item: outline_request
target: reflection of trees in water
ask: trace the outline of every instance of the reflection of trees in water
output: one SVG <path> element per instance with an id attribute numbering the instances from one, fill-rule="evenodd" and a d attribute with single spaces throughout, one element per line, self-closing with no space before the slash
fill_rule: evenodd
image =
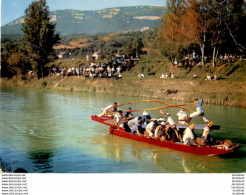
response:
<path id="1" fill-rule="evenodd" d="M 53 172 L 52 168 L 53 168 L 52 162 L 52 158 L 54 155 L 52 151 L 47 151 L 43 152 L 31 152 L 29 153 L 29 157 L 32 162 L 33 163 L 36 170 L 33 171 L 35 172 Z"/>

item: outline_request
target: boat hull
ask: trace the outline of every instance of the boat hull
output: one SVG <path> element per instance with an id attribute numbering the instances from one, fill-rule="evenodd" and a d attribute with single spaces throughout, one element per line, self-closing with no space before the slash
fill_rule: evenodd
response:
<path id="1" fill-rule="evenodd" d="M 211 156 L 222 155 L 234 152 L 234 150 L 232 149 L 225 150 L 216 148 L 217 147 L 201 146 L 192 146 L 184 145 L 183 143 L 179 143 L 166 140 L 164 141 L 156 140 L 148 138 L 143 136 L 139 136 L 131 133 L 125 132 L 124 128 L 119 127 L 111 124 L 106 121 L 110 119 L 110 118 L 105 117 L 103 118 L 92 116 L 91 115 L 91 119 L 100 123 L 110 126 L 110 134 L 111 134 L 129 139 L 145 143 L 162 147 L 180 151 L 190 153 L 201 155 Z"/>

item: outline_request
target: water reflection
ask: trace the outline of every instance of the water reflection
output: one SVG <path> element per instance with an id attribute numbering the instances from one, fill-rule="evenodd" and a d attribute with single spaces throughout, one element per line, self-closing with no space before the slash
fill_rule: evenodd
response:
<path id="1" fill-rule="evenodd" d="M 46 151 L 44 152 L 31 152 L 29 153 L 29 157 L 32 162 L 34 166 L 35 167 L 34 172 L 43 172 L 41 173 L 53 172 L 52 157 L 54 157 L 54 155 L 52 151 Z"/>
<path id="2" fill-rule="evenodd" d="M 145 164 L 147 167 L 148 172 L 155 172 L 153 167 L 159 167 L 161 171 L 159 172 L 184 173 L 204 173 L 231 172 L 233 171 L 230 166 L 228 168 L 228 160 L 217 156 L 212 157 L 192 154 L 178 151 L 166 148 L 163 148 L 123 138 L 113 135 L 106 135 L 102 136 L 98 136 L 91 142 L 94 144 L 98 144 L 97 149 L 103 152 L 105 158 L 113 159 L 118 162 L 124 162 L 128 161 L 133 162 L 139 162 L 139 164 Z M 231 159 L 233 164 L 239 163 L 241 162 L 234 161 L 237 159 Z M 245 169 L 241 164 L 240 169 L 243 170 Z"/>
<path id="3" fill-rule="evenodd" d="M 246 147 L 246 120 L 246 110 L 237 108 L 211 105 L 204 105 L 206 115 L 216 123 L 221 125 L 221 130 L 212 132 L 211 135 L 218 139 L 230 138 L 233 142 L 241 144 L 240 152 L 230 157 L 210 157 L 195 155 L 155 146 L 107 134 L 109 129 L 101 124 L 93 122 L 89 119 L 90 115 L 98 113 L 102 107 L 111 104 L 116 101 L 120 103 L 137 100 L 140 98 L 84 93 L 80 93 L 61 91 L 53 91 L 17 88 L 4 88 L 0 87 L 0 135 L 0 148 L 11 148 L 11 153 L 0 149 L 0 155 L 8 158 L 12 162 L 22 162 L 17 165 L 33 172 L 117 172 L 166 172 L 170 173 L 219 172 L 244 172 L 246 169 L 246 159 L 245 155 Z M 131 106 L 134 109 L 153 107 L 157 105 L 149 102 L 145 104 L 135 104 Z M 173 117 L 179 109 L 166 109 Z M 159 111 L 151 111 L 151 115 L 156 118 L 160 116 Z M 204 121 L 198 117 L 194 121 L 199 123 Z M 180 102 L 168 101 L 168 103 L 175 104 L 181 104 Z M 68 166 L 72 160 L 73 167 Z M 127 109 L 128 105 L 126 105 L 123 110 Z M 136 113 L 137 116 L 142 113 Z"/>

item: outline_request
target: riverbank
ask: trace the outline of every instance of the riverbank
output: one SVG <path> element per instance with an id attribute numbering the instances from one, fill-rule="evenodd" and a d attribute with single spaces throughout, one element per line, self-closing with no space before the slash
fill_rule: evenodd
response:
<path id="1" fill-rule="evenodd" d="M 172 79 L 148 78 L 141 79 L 131 76 L 125 78 L 123 73 L 123 78 L 118 80 L 112 79 L 90 79 L 79 76 L 64 77 L 58 76 L 50 76 L 43 79 L 29 78 L 25 80 L 21 80 L 16 77 L 10 79 L 4 78 L 0 79 L 1 86 L 9 86 L 33 88 L 73 91 L 78 92 L 91 92 L 105 94 L 111 94 L 144 98 L 155 98 L 169 100 L 179 100 L 188 102 L 193 101 L 194 98 L 203 98 L 205 103 L 233 106 L 246 108 L 246 81 L 229 81 L 225 80 L 207 81 L 200 79 L 188 79 L 178 78 Z"/>

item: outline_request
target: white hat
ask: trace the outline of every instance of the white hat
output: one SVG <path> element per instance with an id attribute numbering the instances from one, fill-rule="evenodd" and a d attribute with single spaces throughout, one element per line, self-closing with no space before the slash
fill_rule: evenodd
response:
<path id="1" fill-rule="evenodd" d="M 158 121 L 165 121 L 165 119 L 163 118 L 159 118 Z"/>
<path id="2" fill-rule="evenodd" d="M 161 125 L 165 125 L 165 122 L 161 122 Z"/>
<path id="3" fill-rule="evenodd" d="M 166 113 L 166 115 L 170 116 L 170 113 Z"/>
<path id="4" fill-rule="evenodd" d="M 142 115 L 149 115 L 149 113 L 145 111 L 144 111 Z"/>

